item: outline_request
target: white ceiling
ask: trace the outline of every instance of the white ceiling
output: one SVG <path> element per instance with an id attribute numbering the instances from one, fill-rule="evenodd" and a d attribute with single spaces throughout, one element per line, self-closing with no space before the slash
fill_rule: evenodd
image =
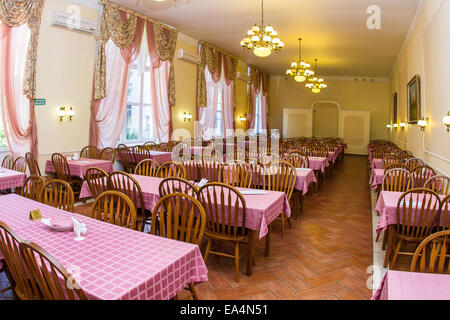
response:
<path id="1" fill-rule="evenodd" d="M 259 58 L 241 49 L 240 42 L 248 29 L 255 23 L 261 21 L 261 0 L 167 0 L 163 2 L 156 2 L 152 0 L 112 0 L 115 2 L 177 28 L 182 33 L 196 39 L 206 41 L 231 53 L 248 63 L 256 65 L 273 75 L 283 75 L 291 60 L 298 56 L 298 37 L 302 38 L 303 57 L 312 62 L 317 58 L 319 62 L 319 75 L 339 76 L 388 77 L 393 67 L 421 0 L 264 0 L 265 22 L 272 25 L 279 34 L 281 39 L 285 44 L 285 48 L 279 53 L 266 58 Z M 370 5 L 378 5 L 381 9 L 381 30 L 368 30 L 366 22 L 369 15 L 365 12 Z"/>

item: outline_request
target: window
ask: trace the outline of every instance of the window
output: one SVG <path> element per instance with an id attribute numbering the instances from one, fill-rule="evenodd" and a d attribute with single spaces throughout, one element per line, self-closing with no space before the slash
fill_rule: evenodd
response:
<path id="1" fill-rule="evenodd" d="M 143 70 L 139 70 L 137 62 L 130 65 L 126 115 L 124 127 L 121 136 L 120 141 L 127 144 L 136 143 L 142 143 L 156 140 L 156 135 L 153 118 L 150 91 L 150 60 L 148 56 Z"/>
<path id="2" fill-rule="evenodd" d="M 219 88 L 218 99 L 216 115 L 215 124 L 214 137 L 224 137 L 223 122 L 223 115 L 222 100 L 223 90 L 220 86 Z"/>
<path id="3" fill-rule="evenodd" d="M 262 98 L 261 94 L 257 94 L 259 95 L 256 95 L 256 102 L 255 121 L 254 135 L 262 134 L 262 114 L 261 110 L 262 106 L 261 107 L 262 102 Z"/>
<path id="4" fill-rule="evenodd" d="M 4 128 L 3 123 L 0 116 L 0 151 L 4 150 L 8 150 L 8 143 L 6 137 Z"/>

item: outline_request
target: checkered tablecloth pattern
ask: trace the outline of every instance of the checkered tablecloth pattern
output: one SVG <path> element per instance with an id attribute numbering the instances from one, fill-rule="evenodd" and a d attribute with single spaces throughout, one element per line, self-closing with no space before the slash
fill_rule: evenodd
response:
<path id="1" fill-rule="evenodd" d="M 45 249 L 61 263 L 74 277 L 90 299 L 113 300 L 167 300 L 172 298 L 181 291 L 189 282 L 202 282 L 207 281 L 207 270 L 198 246 L 168 239 L 124 228 L 76 214 L 63 211 L 13 194 L 0 197 L 0 220 L 8 225 L 24 240 L 33 241 Z M 36 209 L 40 209 L 43 217 L 48 218 L 66 216 L 73 216 L 79 221 L 86 224 L 88 231 L 83 242 L 74 241 L 75 237 L 74 232 L 58 232 L 52 231 L 40 221 L 33 221 L 29 219 L 29 212 Z"/>
<path id="2" fill-rule="evenodd" d="M 329 166 L 329 163 L 328 158 L 324 157 L 308 157 L 309 163 L 309 168 L 315 171 L 321 171 L 322 173 L 325 172 L 325 168 Z"/>
<path id="3" fill-rule="evenodd" d="M 86 172 L 89 168 L 96 167 L 102 169 L 107 172 L 114 172 L 113 161 L 93 159 L 81 158 L 78 160 L 67 160 L 68 164 L 71 175 L 79 177 L 83 179 Z M 51 160 L 46 161 L 46 173 L 55 173 L 55 169 Z"/>
<path id="4" fill-rule="evenodd" d="M 0 168 L 0 190 L 10 189 L 11 188 L 22 187 L 25 182 L 28 176 L 24 173 L 7 169 L 5 168 Z"/>

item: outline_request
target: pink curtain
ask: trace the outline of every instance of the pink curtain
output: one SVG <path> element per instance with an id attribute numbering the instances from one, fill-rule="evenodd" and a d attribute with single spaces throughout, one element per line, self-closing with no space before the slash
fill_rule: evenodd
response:
<path id="1" fill-rule="evenodd" d="M 89 144 L 102 149 L 108 147 L 112 147 L 116 145 L 122 131 L 125 119 L 129 77 L 129 65 L 135 61 L 139 55 L 145 24 L 144 19 L 138 18 L 137 23 L 135 36 L 130 46 L 126 48 L 119 48 L 110 40 L 107 44 L 105 49 L 106 53 L 106 73 L 107 77 L 106 82 L 106 97 L 101 100 L 92 99 L 91 106 L 90 137 Z M 127 14 L 120 10 L 119 12 L 123 20 L 127 20 Z M 94 88 L 95 80 L 94 78 L 92 97 L 94 97 Z"/>
<path id="2" fill-rule="evenodd" d="M 215 124 L 219 91 L 219 81 L 215 82 L 211 74 L 207 68 L 206 68 L 205 72 L 207 93 L 207 106 L 203 108 L 199 108 L 200 115 L 199 118 L 202 128 L 202 137 L 208 140 L 212 138 L 214 134 Z"/>
<path id="3" fill-rule="evenodd" d="M 27 24 L 14 28 L 0 23 L 0 102 L 4 129 L 11 153 L 15 157 L 24 155 L 28 152 L 32 153 L 34 157 L 38 158 L 38 146 L 36 121 L 34 109 L 34 101 L 27 99 L 23 92 L 24 68 L 25 70 L 28 43 L 30 38 L 30 31 Z"/>
<path id="4" fill-rule="evenodd" d="M 150 92 L 152 100 L 154 125 L 158 142 L 166 142 L 172 139 L 172 134 L 173 130 L 171 110 L 169 100 L 169 85 L 170 65 L 170 61 L 162 61 L 157 53 L 153 23 L 147 21 L 146 26 L 147 41 L 152 68 L 150 68 Z"/>
<path id="5" fill-rule="evenodd" d="M 251 88 L 250 88 L 252 96 L 252 111 L 248 116 L 249 124 L 249 128 L 250 130 L 254 130 L 255 128 L 256 121 L 255 115 L 256 117 L 257 97 L 258 93 L 259 95 L 260 90 L 253 85 L 252 86 Z"/>
<path id="6" fill-rule="evenodd" d="M 225 137 L 232 136 L 234 133 L 234 127 L 235 123 L 234 118 L 234 81 L 229 81 L 229 84 L 224 86 L 222 99 L 223 117 L 223 125 Z"/>
<path id="7" fill-rule="evenodd" d="M 261 94 L 261 114 L 262 128 L 263 130 L 267 130 L 267 94 Z"/>

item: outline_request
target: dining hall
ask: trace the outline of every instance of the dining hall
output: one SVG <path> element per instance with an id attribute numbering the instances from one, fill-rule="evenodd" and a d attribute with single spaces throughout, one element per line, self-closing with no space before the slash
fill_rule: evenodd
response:
<path id="1" fill-rule="evenodd" d="M 187 299 L 178 315 L 194 317 L 203 303 L 237 300 L 249 302 L 244 312 L 263 315 L 275 300 L 450 300 L 450 91 L 445 88 L 450 71 L 450 0 L 245 0 L 1 0 L 0 13 L 0 302 L 24 300 L 169 300 L 174 306 Z"/>

